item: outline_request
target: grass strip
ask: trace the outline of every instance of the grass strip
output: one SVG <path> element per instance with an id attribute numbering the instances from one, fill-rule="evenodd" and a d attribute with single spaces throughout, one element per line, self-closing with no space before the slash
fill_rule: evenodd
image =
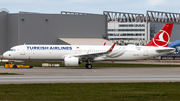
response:
<path id="1" fill-rule="evenodd" d="M 64 101 L 180 101 L 180 83 L 82 83 L 84 84 L 78 83 L 71 83 L 67 84 L 15 84 L 17 85 L 12 84 L 8 85 L 4 85 L 4 84 L 0 85 L 0 100 L 3 101 L 59 101 L 57 100 Z"/>
<path id="2" fill-rule="evenodd" d="M 0 73 L 0 75 L 22 75 L 24 74 L 13 73 L 9 73 L 5 72 L 7 73 Z"/>
<path id="3" fill-rule="evenodd" d="M 180 67 L 180 65 L 171 65 L 163 64 L 165 65 L 159 64 L 135 64 L 121 63 L 107 63 L 93 62 L 95 63 L 91 63 L 93 67 Z M 42 63 L 43 63 L 45 62 L 40 62 L 32 61 L 34 62 L 31 61 L 29 62 L 25 62 L 25 65 L 29 65 L 35 67 L 42 67 Z M 64 67 L 66 66 L 62 65 L 62 62 L 46 62 L 44 63 L 55 64 L 60 64 L 60 67 Z M 85 67 L 85 64 L 87 63 L 83 63 L 79 64 L 80 65 L 76 67 Z M 22 63 L 20 63 L 16 62 L 18 63 L 13 63 L 17 65 L 20 64 Z M 0 63 L 1 66 L 5 65 L 3 64 L 5 63 Z"/>
<path id="4" fill-rule="evenodd" d="M 133 64 L 119 63 L 105 63 L 93 62 L 95 63 L 91 63 L 93 67 L 180 67 L 180 65 L 168 65 L 154 64 Z M 42 63 L 44 62 L 26 62 L 26 65 L 30 65 L 36 67 L 42 67 Z M 66 66 L 62 65 L 62 62 L 48 62 L 46 63 L 53 64 L 60 64 L 60 67 L 64 67 Z M 80 65 L 76 67 L 85 67 L 85 64 L 87 63 L 83 63 L 79 64 Z"/>

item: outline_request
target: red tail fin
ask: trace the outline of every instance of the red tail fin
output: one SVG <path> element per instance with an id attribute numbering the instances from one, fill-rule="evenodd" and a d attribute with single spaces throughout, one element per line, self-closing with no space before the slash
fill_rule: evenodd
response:
<path id="1" fill-rule="evenodd" d="M 172 29 L 173 27 L 173 23 L 166 23 L 163 27 L 156 35 L 149 43 L 144 46 L 154 46 L 159 47 L 160 46 L 167 47 L 169 43 Z"/>

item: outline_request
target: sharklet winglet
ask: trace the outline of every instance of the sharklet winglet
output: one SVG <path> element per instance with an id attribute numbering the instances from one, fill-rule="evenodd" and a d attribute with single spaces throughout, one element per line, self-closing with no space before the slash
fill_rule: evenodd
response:
<path id="1" fill-rule="evenodd" d="M 109 48 L 108 52 L 111 52 L 114 48 L 116 44 L 115 42 L 110 49 Z"/>

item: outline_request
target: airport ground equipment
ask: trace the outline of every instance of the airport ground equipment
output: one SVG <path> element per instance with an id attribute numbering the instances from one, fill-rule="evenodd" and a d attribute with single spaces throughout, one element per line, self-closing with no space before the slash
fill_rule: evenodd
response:
<path id="1" fill-rule="evenodd" d="M 12 69 L 21 68 L 27 68 L 28 69 L 33 68 L 33 66 L 23 65 L 25 64 L 20 65 L 16 65 L 11 62 L 5 62 L 4 67 L 5 68 L 14 68 Z"/>

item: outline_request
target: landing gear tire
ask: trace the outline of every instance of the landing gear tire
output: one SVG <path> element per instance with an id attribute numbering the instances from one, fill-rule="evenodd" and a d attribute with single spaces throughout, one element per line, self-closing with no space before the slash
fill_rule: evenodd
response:
<path id="1" fill-rule="evenodd" d="M 16 69 L 18 67 L 15 65 L 13 65 L 13 68 Z"/>
<path id="2" fill-rule="evenodd" d="M 85 66 L 87 69 L 87 64 Z"/>
<path id="3" fill-rule="evenodd" d="M 89 69 L 92 69 L 92 65 L 90 64 L 86 64 L 85 67 Z"/>

